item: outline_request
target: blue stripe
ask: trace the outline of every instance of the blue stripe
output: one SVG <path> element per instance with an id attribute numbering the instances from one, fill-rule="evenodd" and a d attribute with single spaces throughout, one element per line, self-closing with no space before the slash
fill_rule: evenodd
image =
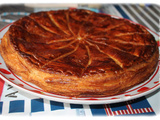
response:
<path id="1" fill-rule="evenodd" d="M 127 109 L 126 104 L 126 102 L 119 102 L 121 103 L 110 104 L 110 106 L 112 110 L 112 111 L 125 110 Z"/>
<path id="2" fill-rule="evenodd" d="M 0 102 L 0 114 L 2 114 L 2 112 L 3 102 Z"/>
<path id="3" fill-rule="evenodd" d="M 24 112 L 24 100 L 16 100 L 14 101 L 10 101 L 9 109 L 9 113 L 22 112 Z"/>
<path id="4" fill-rule="evenodd" d="M 70 104 L 71 109 L 82 109 L 84 107 L 80 104 Z"/>
<path id="5" fill-rule="evenodd" d="M 103 105 L 90 105 L 91 111 L 93 116 L 106 116 L 106 113 Z"/>
<path id="6" fill-rule="evenodd" d="M 99 9 L 93 8 L 81 7 L 76 8 L 79 9 L 84 9 L 92 11 L 98 13 L 100 12 Z"/>
<path id="7" fill-rule="evenodd" d="M 121 14 L 124 18 L 131 20 L 128 16 L 120 7 L 121 6 L 115 5 L 114 4 L 115 7 Z"/>
<path id="8" fill-rule="evenodd" d="M 5 12 L 4 11 L 3 16 L 6 16 L 8 14 Z"/>
<path id="9" fill-rule="evenodd" d="M 29 15 L 29 13 L 25 13 L 25 15 Z"/>
<path id="10" fill-rule="evenodd" d="M 142 98 L 139 98 L 132 102 L 131 105 L 133 109 L 146 108 L 147 108 L 151 107 L 149 103 L 148 102 L 145 97 L 140 97 Z"/>
<path id="11" fill-rule="evenodd" d="M 51 111 L 62 109 L 64 109 L 64 106 L 62 102 L 60 102 L 50 101 L 51 109 Z"/>
<path id="12" fill-rule="evenodd" d="M 31 102 L 31 112 L 35 112 L 44 111 L 44 106 L 43 99 L 32 99 Z"/>
<path id="13" fill-rule="evenodd" d="M 14 22 L 12 21 L 14 20 L 10 20 L 10 23 Z"/>

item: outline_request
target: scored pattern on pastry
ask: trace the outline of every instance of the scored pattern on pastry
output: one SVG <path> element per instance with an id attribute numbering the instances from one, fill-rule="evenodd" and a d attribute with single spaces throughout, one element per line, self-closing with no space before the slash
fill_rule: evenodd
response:
<path id="1" fill-rule="evenodd" d="M 32 63 L 33 63 L 38 67 L 42 69 L 46 69 L 51 72 L 60 72 L 66 74 L 70 74 L 80 76 L 97 73 L 107 72 L 105 71 L 109 70 L 114 70 L 114 71 L 122 69 L 129 67 L 137 62 L 144 61 L 148 59 L 151 56 L 155 49 L 154 46 L 155 43 L 152 41 L 153 37 L 149 32 L 140 26 L 133 24 L 126 20 L 116 19 L 104 14 L 98 14 L 90 11 L 84 10 L 61 10 L 57 11 L 53 11 L 34 13 L 21 19 L 17 21 L 10 27 L 9 31 L 14 34 L 9 34 L 10 39 L 15 46 L 18 51 Z M 144 52 L 149 51 L 151 52 Z"/>

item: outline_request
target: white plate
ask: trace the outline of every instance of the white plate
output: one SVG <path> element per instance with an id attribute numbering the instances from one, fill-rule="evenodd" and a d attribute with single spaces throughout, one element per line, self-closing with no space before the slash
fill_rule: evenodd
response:
<path id="1" fill-rule="evenodd" d="M 154 91 L 160 87 L 159 76 L 159 66 L 158 66 L 153 74 L 148 80 L 143 83 L 136 86 L 123 93 L 123 94 L 111 96 L 111 97 L 93 97 L 88 98 L 88 97 L 81 98 L 69 97 L 57 95 L 45 92 L 40 88 L 36 86 L 31 83 L 25 81 L 21 79 L 22 78 L 18 76 L 11 72 L 6 66 L 4 62 L 2 57 L 0 55 L 0 76 L 4 81 L 13 86 L 19 89 L 36 96 L 47 99 L 56 101 L 69 103 L 84 104 L 104 104 L 120 102 L 137 98 L 148 94 Z M 6 32 L 11 24 L 8 25 L 0 30 L 0 37 L 1 39 Z M 146 29 L 152 33 L 157 41 L 159 37 L 159 35 L 155 33 L 147 28 Z M 131 22 L 133 23 L 132 20 Z M 120 17 L 119 19 L 121 19 Z M 135 22 L 134 24 L 136 24 Z"/>

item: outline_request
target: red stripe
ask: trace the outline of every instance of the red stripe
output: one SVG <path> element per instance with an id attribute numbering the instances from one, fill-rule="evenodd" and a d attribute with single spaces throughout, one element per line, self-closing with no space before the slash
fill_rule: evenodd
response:
<path id="1" fill-rule="evenodd" d="M 114 116 L 113 115 L 112 111 L 109 105 L 108 104 L 106 105 L 110 116 Z"/>
<path id="2" fill-rule="evenodd" d="M 117 115 L 116 111 L 113 111 L 114 116 L 116 116 Z"/>
<path id="3" fill-rule="evenodd" d="M 151 108 L 150 107 L 152 113 L 153 112 L 155 111 Z"/>
<path id="4" fill-rule="evenodd" d="M 142 107 L 141 109 L 144 114 L 145 112 L 143 108 Z"/>
<path id="5" fill-rule="evenodd" d="M 108 104 L 109 108 L 109 112 L 112 117 L 113 115 L 112 110 L 111 109 L 109 105 Z"/>
<path id="6" fill-rule="evenodd" d="M 125 110 L 126 114 L 129 114 L 129 111 L 127 110 Z"/>
<path id="7" fill-rule="evenodd" d="M 134 110 L 135 114 L 137 114 L 137 110 L 135 108 Z"/>
<path id="8" fill-rule="evenodd" d="M 2 31 L 9 26 L 13 24 L 14 23 L 11 23 L 9 24 L 1 29 L 0 28 L 0 33 Z"/>
<path id="9" fill-rule="evenodd" d="M 121 114 L 120 110 L 116 112 L 118 112 L 118 115 L 122 115 Z"/>
<path id="10" fill-rule="evenodd" d="M 148 112 L 150 112 L 152 111 L 148 108 L 146 108 Z"/>
<path id="11" fill-rule="evenodd" d="M 139 108 L 140 113 L 142 113 L 144 112 L 140 109 Z"/>
<path id="12" fill-rule="evenodd" d="M 112 116 L 112 113 L 110 111 L 110 107 L 107 103 L 105 106 L 106 113 L 108 116 Z"/>
<path id="13" fill-rule="evenodd" d="M 125 114 L 123 110 L 121 110 L 122 114 L 124 115 Z"/>
<path id="14" fill-rule="evenodd" d="M 5 82 L 0 78 L 0 99 L 1 101 L 1 96 L 3 91 L 3 87 Z"/>
<path id="15" fill-rule="evenodd" d="M 139 109 L 136 109 L 140 112 L 138 113 L 142 113 L 143 112 Z"/>
<path id="16" fill-rule="evenodd" d="M 132 108 L 131 110 L 129 103 L 128 105 L 128 101 L 126 106 L 128 110 L 129 114 L 132 114 Z"/>
<path id="17" fill-rule="evenodd" d="M 146 112 L 150 112 L 148 108 L 145 108 Z"/>
<path id="18" fill-rule="evenodd" d="M 127 110 L 123 110 L 125 114 L 128 114 Z"/>
<path id="19" fill-rule="evenodd" d="M 129 104 L 127 107 L 127 110 L 122 110 L 114 111 L 113 110 L 112 115 L 116 116 L 117 115 L 133 114 L 137 114 L 150 112 L 154 112 L 152 108 L 144 108 L 136 109 L 132 109 L 132 108 Z M 108 104 L 106 107 L 108 108 L 106 108 L 107 110 L 106 111 L 109 116 L 111 116 L 111 113 L 109 111 L 110 108 Z"/>
<path id="20" fill-rule="evenodd" d="M 133 113 L 131 114 L 136 114 L 134 110 L 131 105 L 127 103 L 129 108 L 131 109 L 129 110 Z"/>
<path id="21" fill-rule="evenodd" d="M 134 110 L 130 104 L 131 109 L 134 115 L 135 114 L 136 114 Z"/>
<path id="22" fill-rule="evenodd" d="M 160 41 L 157 41 L 158 46 L 160 46 Z"/>
<path id="23" fill-rule="evenodd" d="M 143 109 L 145 113 L 148 112 L 144 107 Z"/>
<path id="24" fill-rule="evenodd" d="M 104 105 L 105 111 L 108 116 L 110 116 L 110 114 L 109 114 L 107 105 Z"/>
<path id="25" fill-rule="evenodd" d="M 138 115 L 140 113 L 138 109 L 135 109 Z"/>

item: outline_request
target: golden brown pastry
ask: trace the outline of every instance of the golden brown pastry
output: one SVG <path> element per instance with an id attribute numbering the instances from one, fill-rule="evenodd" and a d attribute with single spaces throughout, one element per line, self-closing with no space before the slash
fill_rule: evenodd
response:
<path id="1" fill-rule="evenodd" d="M 3 38 L 0 47 L 0 52 L 6 64 L 11 71 L 22 77 L 22 79 L 33 83 L 40 87 L 44 90 L 51 93 L 67 96 L 82 97 L 95 97 L 109 96 L 119 94 L 138 84 L 143 82 L 149 78 L 156 68 L 158 61 L 158 47 L 154 38 L 147 30 L 140 26 L 123 19 L 117 19 L 110 16 L 89 11 L 90 10 L 71 9 L 69 10 L 63 10 L 43 12 L 33 13 L 28 16 L 22 18 L 13 23 Z"/>

